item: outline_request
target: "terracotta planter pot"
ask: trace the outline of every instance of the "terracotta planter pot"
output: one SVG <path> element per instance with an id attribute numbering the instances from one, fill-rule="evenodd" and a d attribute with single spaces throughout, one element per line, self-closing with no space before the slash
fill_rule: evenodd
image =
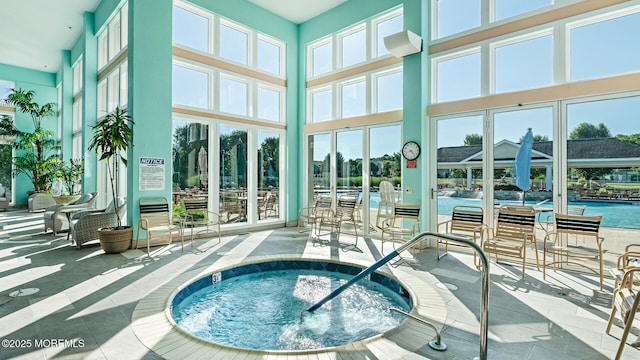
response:
<path id="1" fill-rule="evenodd" d="M 126 251 L 130 247 L 133 228 L 130 226 L 124 226 L 121 228 L 112 227 L 108 228 L 103 228 L 98 230 L 101 247 L 105 253 L 112 254 L 120 253 Z"/>

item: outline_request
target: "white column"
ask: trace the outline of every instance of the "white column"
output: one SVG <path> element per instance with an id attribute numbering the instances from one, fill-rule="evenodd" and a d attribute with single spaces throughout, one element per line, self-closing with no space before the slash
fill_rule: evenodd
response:
<path id="1" fill-rule="evenodd" d="M 545 175 L 546 181 L 545 190 L 550 191 L 552 190 L 552 165 L 547 165 L 546 167 L 545 165 L 546 173 L 546 177 Z"/>
<path id="2" fill-rule="evenodd" d="M 471 166 L 467 166 L 467 189 L 471 189 L 472 187 L 472 170 Z"/>

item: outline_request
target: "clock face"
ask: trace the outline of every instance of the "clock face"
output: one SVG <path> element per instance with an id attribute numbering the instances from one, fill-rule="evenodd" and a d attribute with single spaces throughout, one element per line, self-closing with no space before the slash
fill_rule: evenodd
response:
<path id="1" fill-rule="evenodd" d="M 417 159 L 420 154 L 420 147 L 417 142 L 412 141 L 408 141 L 410 142 L 405 143 L 403 147 L 402 148 L 402 155 L 408 160 L 413 160 Z"/>

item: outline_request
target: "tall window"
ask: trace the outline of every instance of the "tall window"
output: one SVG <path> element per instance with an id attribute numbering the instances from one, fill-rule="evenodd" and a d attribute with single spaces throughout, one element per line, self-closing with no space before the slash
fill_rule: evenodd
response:
<path id="1" fill-rule="evenodd" d="M 281 41 L 208 11 L 181 1 L 174 1 L 173 16 L 173 46 L 180 50 L 181 56 L 174 56 L 172 72 L 172 101 L 175 112 L 173 139 L 174 143 L 173 178 L 174 202 L 179 212 L 180 200 L 183 196 L 206 198 L 210 209 L 220 214 L 225 227 L 240 227 L 267 221 L 282 220 L 280 168 L 285 155 L 280 149 L 284 141 L 284 126 L 286 106 L 285 44 Z"/>
<path id="2" fill-rule="evenodd" d="M 181 1 L 174 1 L 173 12 L 173 44 L 191 50 L 195 50 L 232 63 L 242 65 L 284 79 L 285 59 L 285 46 L 283 42 L 248 28 L 242 25 Z"/>
<path id="3" fill-rule="evenodd" d="M 125 2 L 121 8 L 117 11 L 113 17 L 98 34 L 98 69 L 101 69 L 114 59 L 121 51 L 127 47 L 128 41 L 128 2 Z"/>
<path id="4" fill-rule="evenodd" d="M 399 32 L 403 30 L 403 8 L 398 8 L 364 22 L 356 24 L 338 33 L 322 38 L 307 45 L 308 71 L 308 77 L 312 78 L 374 60 L 380 57 L 389 55 L 384 45 L 384 37 Z M 368 41 L 369 37 L 376 41 Z"/>

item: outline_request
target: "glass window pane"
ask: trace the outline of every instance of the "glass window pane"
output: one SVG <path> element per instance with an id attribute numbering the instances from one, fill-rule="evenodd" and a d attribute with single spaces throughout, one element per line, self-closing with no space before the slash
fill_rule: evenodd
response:
<path id="1" fill-rule="evenodd" d="M 109 34 L 108 40 L 109 46 L 109 50 L 108 59 L 110 60 L 114 58 L 119 52 L 121 48 L 120 17 L 119 12 L 110 23 L 108 28 Z"/>
<path id="2" fill-rule="evenodd" d="M 14 189 L 13 182 L 12 172 L 13 146 L 12 144 L 0 141 L 0 183 L 3 187 L 7 187 L 9 190 Z M 9 202 L 12 202 L 12 198 L 8 198 Z M 1 115 L 4 116 L 9 116 L 7 115 Z M 13 192 L 15 193 L 15 189 Z"/>
<path id="3" fill-rule="evenodd" d="M 481 92 L 481 62 L 479 52 L 471 54 L 437 62 L 436 69 L 436 102 L 442 102 L 462 99 L 480 96 Z"/>
<path id="4" fill-rule="evenodd" d="M 219 212 L 224 222 L 247 222 L 246 214 L 247 198 L 247 131 L 245 130 L 226 127 L 221 126 L 220 131 L 220 197 L 219 204 L 220 208 Z"/>
<path id="5" fill-rule="evenodd" d="M 336 146 L 337 196 L 356 193 L 359 198 L 362 181 L 362 148 L 363 130 L 352 130 L 348 131 L 340 131 L 336 133 Z"/>
<path id="6" fill-rule="evenodd" d="M 344 118 L 362 115 L 366 113 L 366 81 L 360 81 L 358 82 L 349 84 L 342 87 L 342 117 Z"/>
<path id="7" fill-rule="evenodd" d="M 281 196 L 279 182 L 280 156 L 280 134 L 259 131 L 258 134 L 258 190 L 257 194 L 258 206 L 258 220 L 276 219 L 280 218 L 279 204 Z"/>
<path id="8" fill-rule="evenodd" d="M 261 87 L 258 87 L 258 108 L 257 115 L 259 119 L 275 121 L 280 121 L 280 92 L 278 91 Z"/>
<path id="9" fill-rule="evenodd" d="M 248 87 L 246 83 L 223 77 L 220 77 L 220 84 L 219 98 L 220 104 L 220 111 L 223 112 L 246 116 L 247 114 L 247 91 Z"/>
<path id="10" fill-rule="evenodd" d="M 107 64 L 108 60 L 108 31 L 103 31 L 99 37 L 98 38 L 98 69 L 100 69 L 105 65 Z"/>
<path id="11" fill-rule="evenodd" d="M 389 54 L 384 44 L 384 37 L 403 31 L 403 17 L 404 16 L 400 15 L 381 22 L 377 24 L 377 56 L 381 56 Z"/>
<path id="12" fill-rule="evenodd" d="M 128 103 L 128 62 L 125 61 L 120 67 L 120 106 L 125 108 Z"/>
<path id="13" fill-rule="evenodd" d="M 308 162 L 308 173 L 309 180 L 307 189 L 308 197 L 306 200 L 306 206 L 311 206 L 315 198 L 319 195 L 329 195 L 330 191 L 330 161 L 331 155 L 330 151 L 331 145 L 331 136 L 328 134 L 316 134 L 308 136 L 308 153 L 309 157 Z"/>
<path id="14" fill-rule="evenodd" d="M 312 93 L 312 121 L 315 122 L 330 120 L 332 119 L 332 90 L 330 89 L 316 92 Z"/>
<path id="15" fill-rule="evenodd" d="M 640 12 L 618 18 L 575 28 L 570 31 L 570 81 L 576 81 L 633 72 L 640 71 L 640 46 L 632 46 L 638 43 L 638 34 L 640 34 Z"/>
<path id="16" fill-rule="evenodd" d="M 99 118 L 107 114 L 107 79 L 103 79 L 98 85 L 97 92 L 97 117 Z"/>
<path id="17" fill-rule="evenodd" d="M 81 112 L 82 108 L 82 99 L 78 98 L 73 104 L 72 123 L 72 127 L 74 131 L 79 129 L 81 128 L 82 116 Z"/>
<path id="18" fill-rule="evenodd" d="M 220 55 L 223 58 L 246 65 L 248 60 L 248 34 L 220 23 L 219 35 Z"/>
<path id="19" fill-rule="evenodd" d="M 603 215 L 601 227 L 640 229 L 640 206 L 631 206 L 640 196 L 640 171 L 636 160 L 640 155 L 640 124 L 637 120 L 637 115 L 640 110 L 640 96 L 629 97 L 571 104 L 567 105 L 567 167 L 569 171 L 568 187 L 569 199 L 568 205 L 585 206 L 584 215 Z"/>
<path id="20" fill-rule="evenodd" d="M 173 196 L 174 203 L 179 204 L 180 200 L 187 197 L 195 197 L 207 199 L 208 195 L 208 186 L 211 172 L 210 167 L 211 159 L 208 138 L 208 125 L 195 122 L 179 121 L 173 120 L 172 154 L 173 172 L 172 182 Z M 200 136 L 190 136 L 194 133 L 199 133 Z"/>
<path id="21" fill-rule="evenodd" d="M 280 47 L 270 42 L 258 38 L 257 47 L 257 65 L 258 69 L 277 75 L 280 75 Z"/>
<path id="22" fill-rule="evenodd" d="M 478 115 L 445 119 L 437 121 L 437 172 L 438 194 L 437 200 L 438 216 L 438 223 L 443 223 L 451 218 L 453 207 L 458 205 L 477 206 L 482 207 L 483 175 L 482 153 L 483 115 Z"/>
<path id="23" fill-rule="evenodd" d="M 376 81 L 377 93 L 377 112 L 383 112 L 401 109 L 403 106 L 403 71 L 399 71 L 379 76 L 378 76 Z"/>
<path id="24" fill-rule="evenodd" d="M 342 66 L 347 67 L 359 63 L 364 62 L 366 59 L 367 46 L 366 37 L 366 29 L 364 29 L 345 36 L 344 36 L 342 40 Z"/>
<path id="25" fill-rule="evenodd" d="M 15 88 L 15 84 L 12 82 L 0 81 L 0 104 L 3 104 L 4 102 L 3 100 L 8 96 L 11 90 L 11 89 Z"/>
<path id="26" fill-rule="evenodd" d="M 530 0 L 524 1 L 502 0 L 495 0 L 495 19 L 496 21 L 517 15 L 534 10 L 548 6 L 553 5 L 553 0 Z"/>
<path id="27" fill-rule="evenodd" d="M 118 104 L 120 99 L 119 92 L 120 88 L 119 71 L 117 70 L 108 75 L 108 87 L 107 108 L 107 112 L 112 112 Z"/>
<path id="28" fill-rule="evenodd" d="M 538 108 L 502 112 L 494 114 L 494 200 L 502 205 L 507 204 L 522 204 L 523 199 L 526 205 L 535 205 L 546 200 L 544 207 L 553 208 L 552 186 L 553 140 L 553 121 L 554 113 L 551 107 Z M 530 188 L 525 194 L 522 189 L 517 186 L 517 178 L 515 164 L 516 155 L 529 128 L 531 128 L 534 140 L 532 149 L 530 170 L 527 182 Z M 539 220 L 545 221 L 546 217 Z"/>
<path id="29" fill-rule="evenodd" d="M 332 59 L 333 55 L 332 46 L 332 42 L 328 42 L 328 43 L 315 47 L 312 50 L 313 54 L 312 58 L 313 64 L 313 71 L 312 76 L 317 76 L 332 71 Z"/>
<path id="30" fill-rule="evenodd" d="M 173 43 L 192 48 L 204 52 L 208 52 L 209 34 L 209 20 L 205 17 L 201 16 L 177 6 L 173 6 Z"/>
<path id="31" fill-rule="evenodd" d="M 553 82 L 553 37 L 549 35 L 508 45 L 497 47 L 495 50 L 496 93 L 527 89 L 551 85 Z"/>
<path id="32" fill-rule="evenodd" d="M 370 197 L 369 205 L 372 212 L 370 219 L 371 225 L 375 228 L 381 227 L 384 220 L 390 217 L 393 211 L 393 202 L 389 202 L 390 198 L 386 196 L 383 200 L 379 189 L 381 181 L 389 181 L 395 189 L 400 190 L 401 184 L 401 168 L 402 164 L 401 160 L 400 151 L 402 138 L 401 125 L 391 125 L 393 126 L 375 127 L 370 129 L 369 145 L 370 159 Z M 402 192 L 399 191 L 392 195 L 394 202 L 398 201 Z M 373 215 L 375 209 L 375 217 Z"/>
<path id="33" fill-rule="evenodd" d="M 126 1 L 121 10 L 121 44 L 122 48 L 126 47 L 128 44 L 128 1 L 127 3 Z"/>
<path id="34" fill-rule="evenodd" d="M 441 38 L 467 30 L 481 26 L 480 7 L 481 0 L 439 0 L 437 3 L 437 38 Z"/>
<path id="35" fill-rule="evenodd" d="M 203 108 L 208 108 L 208 87 L 208 83 L 209 81 L 207 73 L 187 68 L 177 65 L 173 65 L 172 70 L 172 97 L 174 105 L 182 105 Z"/>

